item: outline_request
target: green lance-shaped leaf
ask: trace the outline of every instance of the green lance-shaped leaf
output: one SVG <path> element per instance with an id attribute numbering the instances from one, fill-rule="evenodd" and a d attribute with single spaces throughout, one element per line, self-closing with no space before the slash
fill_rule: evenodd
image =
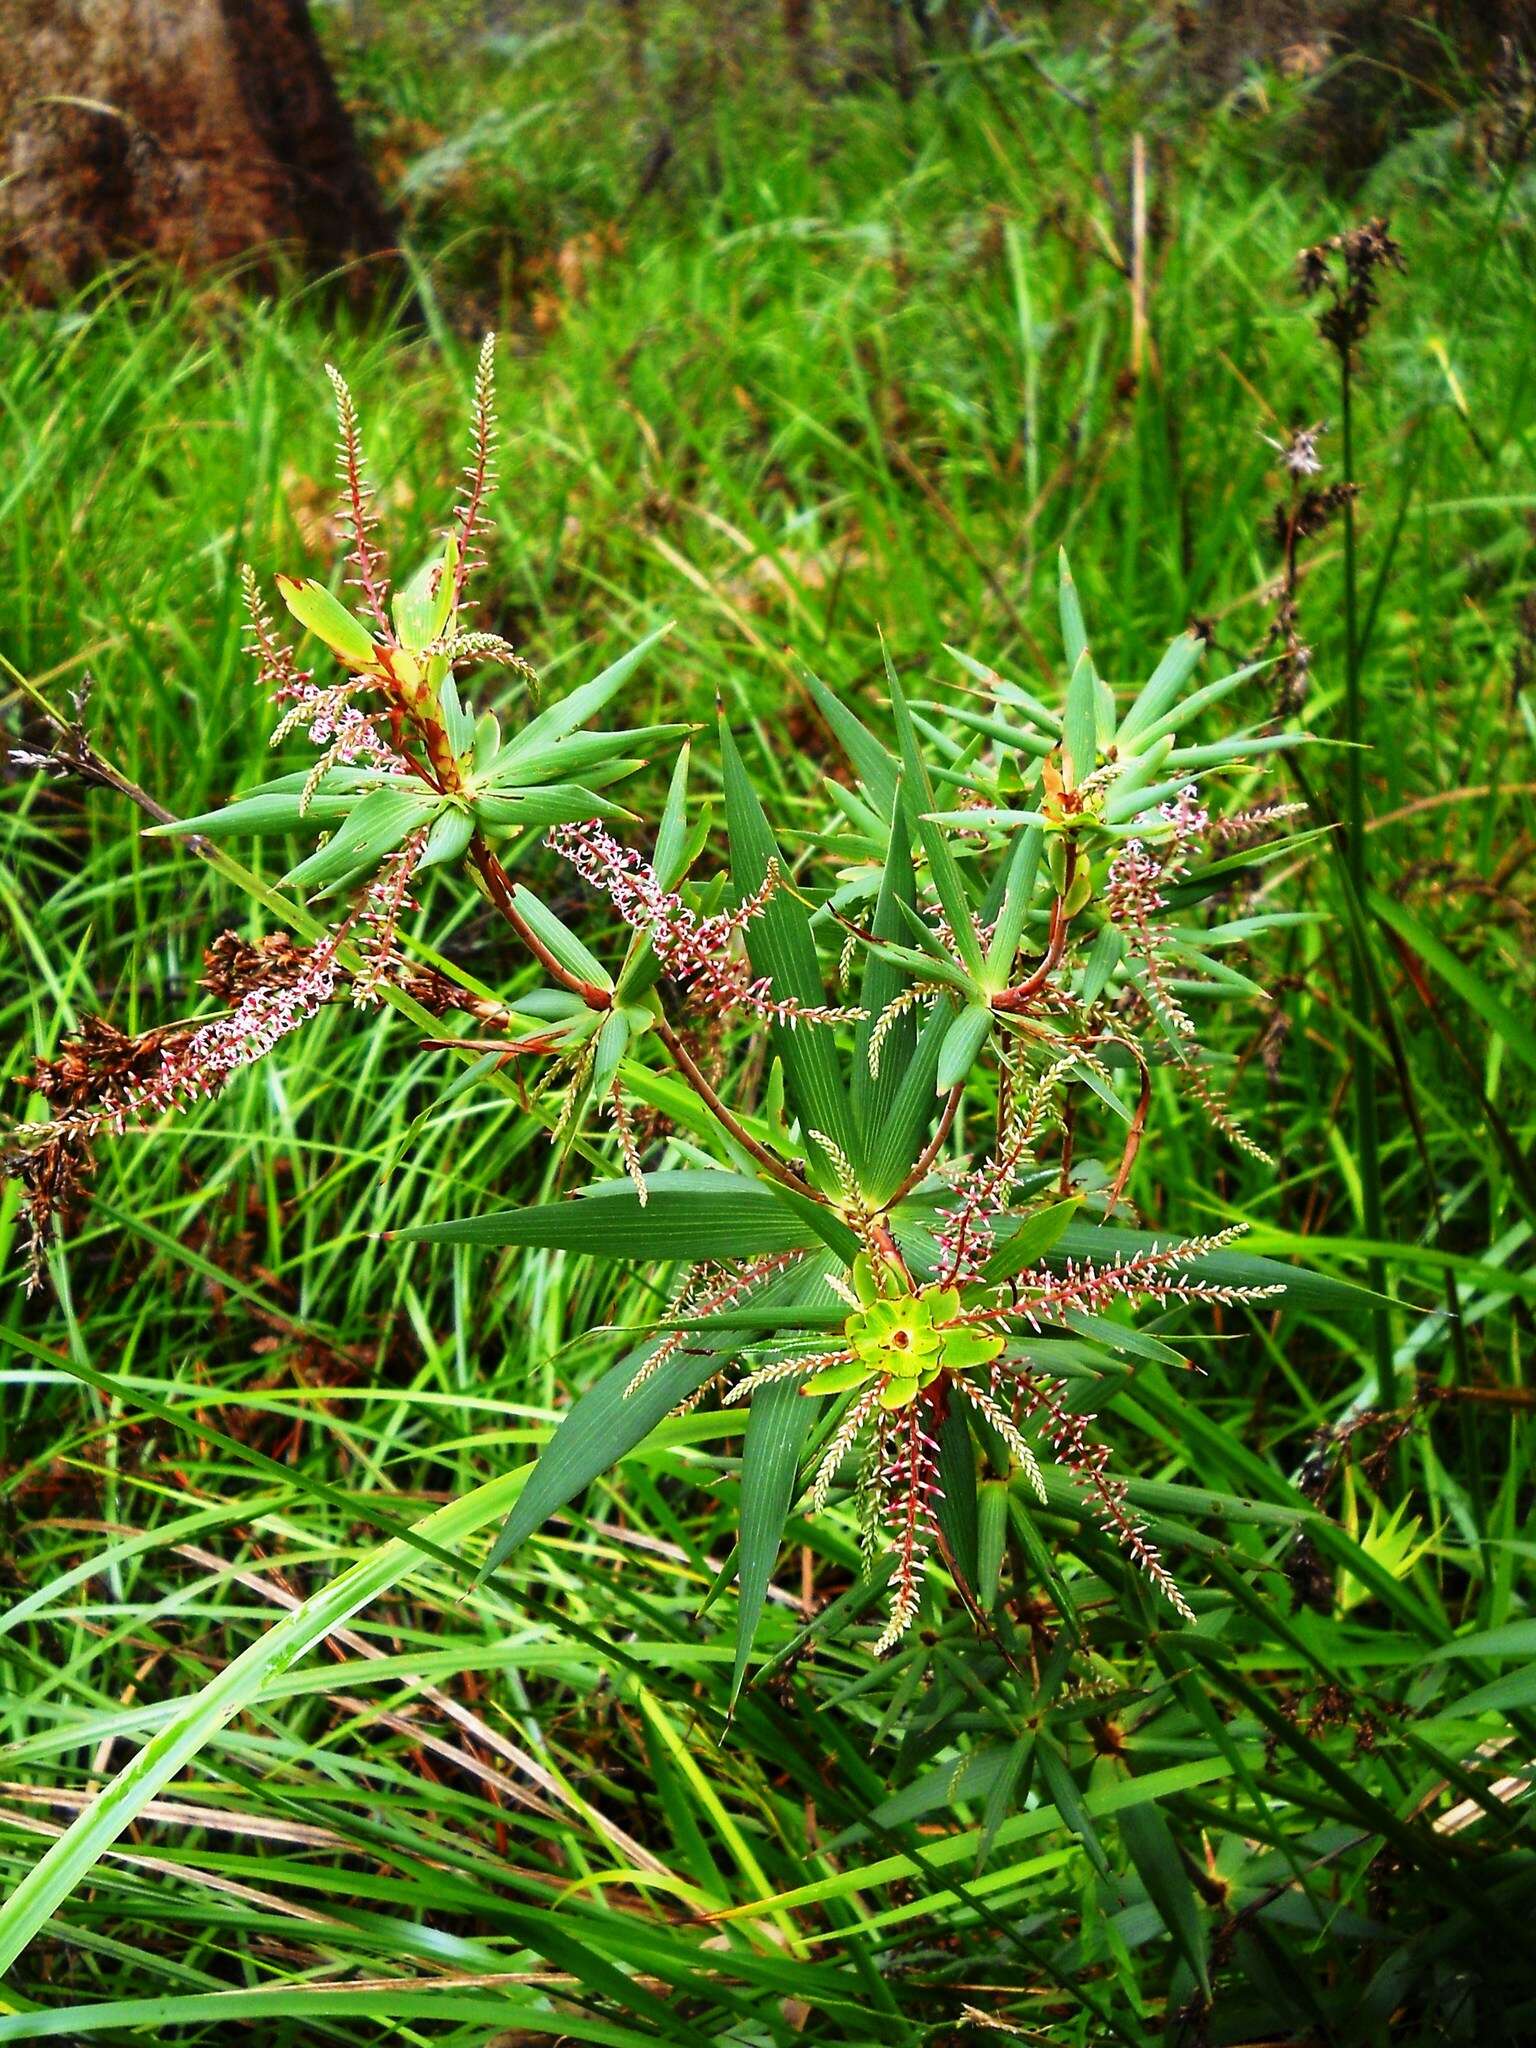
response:
<path id="1" fill-rule="evenodd" d="M 874 1033 L 889 1005 L 909 987 L 909 977 L 898 960 L 888 958 L 872 947 L 866 955 L 860 989 L 860 1004 L 865 1013 L 855 1032 L 850 1086 L 854 1115 L 862 1143 L 860 1163 L 866 1165 L 869 1152 L 877 1145 L 881 1128 L 917 1040 L 916 1020 L 908 1009 L 885 1026 L 878 1074 L 870 1071 L 870 1048 Z M 889 841 L 871 928 L 877 940 L 894 940 L 903 931 L 901 905 L 915 905 L 915 880 L 910 851 L 910 822 L 906 807 L 893 801 Z"/>
<path id="2" fill-rule="evenodd" d="M 1249 664 L 1226 676 L 1215 680 L 1175 703 L 1159 718 L 1145 725 L 1139 735 L 1139 745 L 1146 748 L 1168 734 L 1175 733 L 1206 709 L 1225 698 L 1247 681 L 1273 664 L 1271 658 Z"/>
<path id="3" fill-rule="evenodd" d="M 854 712 L 808 669 L 801 669 L 802 679 L 859 777 L 862 788 L 882 820 L 890 820 L 894 810 L 900 766 L 887 747 L 864 725 Z"/>
<path id="4" fill-rule="evenodd" d="M 435 820 L 429 832 L 418 867 L 424 869 L 431 866 L 456 862 L 466 852 L 474 833 L 475 819 L 468 811 L 455 807 L 444 812 Z"/>
<path id="5" fill-rule="evenodd" d="M 471 801 L 475 819 L 488 830 L 499 833 L 541 829 L 563 822 L 577 822 L 593 819 L 622 822 L 634 819 L 634 812 L 598 795 L 591 788 L 575 784 L 551 784 L 513 792 L 489 792 L 475 795 Z M 636 761 L 617 764 L 629 772 L 641 765 Z"/>
<path id="6" fill-rule="evenodd" d="M 665 890 L 674 890 L 686 872 L 686 857 L 688 845 L 687 800 L 691 746 L 686 741 L 680 749 L 669 785 L 668 795 L 656 832 L 652 864 L 659 886 Z"/>
<path id="7" fill-rule="evenodd" d="M 376 665 L 379 653 L 368 631 L 352 612 L 323 585 L 313 579 L 299 579 L 280 574 L 276 580 L 281 595 L 290 612 L 300 623 L 313 632 L 347 665 L 356 668 L 368 668 Z"/>
<path id="8" fill-rule="evenodd" d="M 1026 744 L 1030 752 L 1047 753 L 1062 729 L 1060 714 L 1021 686 L 1000 675 L 996 670 L 946 642 L 945 651 L 961 665 L 972 678 L 996 696 L 998 701 L 1021 711 L 1053 737 L 1043 746 L 1037 746 L 1034 740 L 1015 735 L 1014 744 Z"/>
<path id="9" fill-rule="evenodd" d="M 673 1409 L 706 1382 L 737 1347 L 740 1339 L 729 1330 L 691 1333 L 688 1342 L 638 1386 L 633 1385 L 636 1373 L 657 1348 L 653 1342 L 622 1358 L 568 1411 L 534 1464 L 525 1487 L 492 1548 L 484 1570 L 488 1572 L 502 1562 L 548 1518 L 641 1442 Z M 786 1300 L 801 1277 L 793 1273 L 766 1282 L 757 1301 Z"/>
<path id="10" fill-rule="evenodd" d="M 905 698 L 887 655 L 886 674 L 902 757 L 906 799 L 915 811 L 919 838 L 928 861 L 930 874 L 959 956 L 970 973 L 978 978 L 983 970 L 983 957 L 963 879 L 942 825 L 931 817 L 937 806 L 932 783 Z"/>
<path id="11" fill-rule="evenodd" d="M 971 979 L 964 970 L 937 950 L 937 941 L 931 932 L 926 934 L 928 944 L 921 950 L 880 942 L 871 949 L 879 957 L 906 969 L 915 980 L 939 983 L 965 997 L 969 996 L 972 988 Z M 908 906 L 903 904 L 898 907 L 906 914 Z"/>
<path id="12" fill-rule="evenodd" d="M 1174 735 L 1165 732 L 1145 753 L 1121 757 L 1122 763 L 1110 788 L 1104 810 L 1104 819 L 1111 824 L 1117 824 L 1149 808 L 1158 799 L 1149 788 L 1172 754 L 1175 742 Z"/>
<path id="13" fill-rule="evenodd" d="M 964 1404 L 952 1397 L 938 1433 L 938 1466 L 941 1497 L 936 1503 L 936 1517 L 956 1567 L 969 1589 L 974 1591 L 979 1577 L 978 1514 L 976 1452 Z"/>
<path id="14" fill-rule="evenodd" d="M 317 794 L 304 809 L 300 792 L 260 792 L 235 800 L 221 809 L 148 827 L 145 836 L 162 837 L 196 835 L 211 839 L 239 836 L 261 837 L 308 827 L 333 825 L 346 817 L 357 805 L 360 797 L 350 792 Z"/>
<path id="15" fill-rule="evenodd" d="M 300 768 L 238 792 L 239 799 L 266 794 L 301 793 L 312 787 L 316 794 L 334 795 L 343 793 L 362 794 L 378 787 L 391 787 L 419 791 L 422 786 L 420 778 L 408 770 L 391 771 L 376 765 L 360 766 L 332 766 L 315 782 L 312 768 Z"/>
<path id="16" fill-rule="evenodd" d="M 886 1114 L 871 1131 L 867 1159 L 867 1192 L 876 1202 L 886 1200 L 907 1176 L 933 1126 L 936 1067 L 953 1013 L 948 1002 L 936 1003 L 922 1023 L 917 1041 Z"/>
<path id="17" fill-rule="evenodd" d="M 934 823 L 966 831 L 999 830 L 1014 830 L 1027 826 L 1043 827 L 1051 821 L 1044 812 L 1038 810 L 982 805 L 950 811 L 938 810 L 928 814 Z"/>
<path id="18" fill-rule="evenodd" d="M 978 1875 L 983 1871 L 1004 1822 L 1011 1813 L 1019 1809 L 1027 1792 L 1035 1742 L 1033 1735 L 1025 1734 L 1010 1746 L 1003 1762 L 986 1793 L 974 1867 Z"/>
<path id="19" fill-rule="evenodd" d="M 616 730 L 582 731 L 539 746 L 523 746 L 524 734 L 504 747 L 482 780 L 496 791 L 513 791 L 559 781 L 614 779 L 616 757 L 630 757 L 621 772 L 632 772 L 640 763 L 640 750 L 656 741 L 673 739 L 690 731 L 686 725 L 675 723 Z"/>
<path id="20" fill-rule="evenodd" d="M 370 792 L 362 798 L 325 844 L 292 870 L 286 878 L 288 885 L 314 893 L 325 893 L 354 876 L 369 871 L 444 807 L 444 800 L 434 792 L 385 787 Z"/>
<path id="21" fill-rule="evenodd" d="M 983 1269 L 982 1278 L 987 1285 L 997 1284 L 1034 1265 L 1055 1247 L 1081 1205 L 1081 1197 L 1072 1197 L 1048 1205 L 1028 1216 L 997 1245 Z"/>
<path id="22" fill-rule="evenodd" d="M 1079 1840 L 1092 1863 L 1101 1876 L 1109 1876 L 1109 1862 L 1093 1824 L 1090 1811 L 1067 1763 L 1050 1740 L 1042 1738 L 1036 1744 L 1035 1761 L 1043 1789 L 1062 1821 Z"/>
<path id="23" fill-rule="evenodd" d="M 1095 768 L 1098 748 L 1098 730 L 1095 677 L 1090 658 L 1085 650 L 1078 660 L 1069 683 L 1065 710 L 1063 746 L 1065 778 L 1069 787 L 1076 788 L 1085 783 Z"/>
<path id="24" fill-rule="evenodd" d="M 947 717 L 985 738 L 992 739 L 1003 745 L 1029 754 L 1036 759 L 1042 759 L 1052 751 L 1056 742 L 1054 734 L 1037 733 L 1028 728 L 994 715 L 978 712 L 964 706 L 947 707 Z M 923 701 L 923 708 L 938 710 L 946 708 Z"/>
<path id="25" fill-rule="evenodd" d="M 521 1244 L 563 1249 L 599 1258 L 694 1261 L 739 1258 L 818 1247 L 819 1235 L 768 1188 L 744 1176 L 704 1170 L 669 1170 L 647 1175 L 649 1203 L 642 1206 L 627 1179 L 600 1183 L 568 1200 L 405 1229 L 398 1236 L 412 1241 L 496 1246 Z"/>
<path id="26" fill-rule="evenodd" d="M 458 535 L 450 531 L 441 555 L 428 558 L 393 598 L 392 611 L 397 633 L 403 646 L 415 654 L 443 638 L 453 611 L 453 594 L 458 558 Z"/>
<path id="27" fill-rule="evenodd" d="M 572 732 L 600 710 L 625 683 L 656 644 L 672 628 L 669 621 L 645 637 L 592 680 L 551 704 L 528 724 L 501 751 L 500 762 L 519 761 Z"/>
<path id="28" fill-rule="evenodd" d="M 997 1601 L 1008 1526 L 1008 1482 L 1006 1478 L 987 1478 L 978 1488 L 977 1573 L 975 1586 L 978 1602 L 984 1611 L 990 1612 Z"/>
<path id="29" fill-rule="evenodd" d="M 1155 1801 L 1126 1808 L 1117 1816 L 1121 1839 L 1161 1920 L 1194 1974 L 1204 1997 L 1210 1998 L 1207 1928 L 1191 1881 L 1170 1828 Z"/>
<path id="30" fill-rule="evenodd" d="M 612 978 L 599 960 L 556 914 L 522 884 L 517 884 L 513 892 L 514 907 L 523 920 L 567 973 L 605 989 L 612 990 Z"/>
<path id="31" fill-rule="evenodd" d="M 618 1073 L 620 1064 L 629 1048 L 630 1028 L 628 1017 L 622 1009 L 611 1009 L 604 1018 L 597 1035 L 591 1079 L 593 1097 L 602 1098 L 607 1096 Z"/>
<path id="32" fill-rule="evenodd" d="M 770 1383 L 755 1394 L 750 1405 L 742 1456 L 738 1564 L 738 1617 L 730 1700 L 733 1709 L 740 1692 L 794 1494 L 806 1439 L 818 1412 L 818 1402 L 805 1397 L 800 1380 L 791 1378 Z M 825 1278 L 831 1262 L 823 1258 L 800 1269 L 793 1292 L 796 1301 L 814 1309 L 837 1301 Z"/>
<path id="33" fill-rule="evenodd" d="M 1085 1008 L 1097 1002 L 1122 955 L 1124 948 L 1122 934 L 1116 926 L 1107 922 L 1099 931 L 1083 967 L 1078 996 Z"/>
<path id="34" fill-rule="evenodd" d="M 1043 845 L 1043 834 L 1038 827 L 1029 827 L 1017 833 L 1003 880 L 1002 894 L 985 963 L 990 982 L 1000 988 L 1005 985 L 1023 936 L 1036 885 Z"/>
<path id="35" fill-rule="evenodd" d="M 476 722 L 469 708 L 463 704 L 455 677 L 448 672 L 442 678 L 437 691 L 438 709 L 448 736 L 451 751 L 458 757 L 472 751 L 476 739 Z"/>
<path id="36" fill-rule="evenodd" d="M 825 1133 L 851 1158 L 858 1148 L 833 1034 L 823 1027 L 774 1028 L 775 1047 L 783 1061 L 790 1098 L 805 1130 Z M 780 886 L 746 930 L 745 940 L 754 971 L 768 977 L 775 995 L 813 1008 L 826 1000 L 808 910 L 788 888 Z M 759 889 L 773 864 L 788 871 L 729 729 L 720 722 L 725 812 L 730 845 L 732 882 L 741 897 Z"/>
<path id="37" fill-rule="evenodd" d="M 433 608 L 432 585 L 439 564 L 434 560 L 430 560 L 420 566 L 411 579 L 394 594 L 391 609 L 397 636 L 405 649 L 418 654 L 435 636 L 432 631 Z"/>
<path id="38" fill-rule="evenodd" d="M 1058 549 L 1058 599 L 1060 623 L 1069 674 L 1073 672 L 1082 658 L 1088 651 L 1088 642 L 1082 607 L 1065 548 Z"/>
<path id="39" fill-rule="evenodd" d="M 489 777 L 500 755 L 501 745 L 500 722 L 494 711 L 488 709 L 481 712 L 475 720 L 473 728 L 472 771 L 476 777 Z"/>
<path id="40" fill-rule="evenodd" d="M 1330 743 L 1311 733 L 1295 732 L 1266 735 L 1249 730 L 1229 739 L 1198 746 L 1178 747 L 1169 755 L 1167 766 L 1187 781 L 1192 771 L 1228 765 L 1236 761 L 1256 759 L 1266 755 L 1315 746 L 1326 746 Z"/>
<path id="41" fill-rule="evenodd" d="M 984 1003 L 971 1003 L 954 1018 L 945 1035 L 935 1077 L 936 1091 L 946 1093 L 963 1082 L 969 1074 L 990 1031 L 992 1016 L 990 1008 Z"/>
<path id="42" fill-rule="evenodd" d="M 1121 754 L 1142 750 L 1144 735 L 1177 701 L 1186 683 L 1199 664 L 1206 650 L 1204 639 L 1187 630 L 1173 641 L 1119 724 L 1117 739 Z"/>
<path id="43" fill-rule="evenodd" d="M 731 1708 L 735 1708 L 774 1571 L 805 1448 L 818 1405 L 804 1396 L 798 1380 L 775 1380 L 755 1395 L 741 1452 L 741 1514 L 737 1560 L 737 1609 L 735 1613 L 735 1662 L 731 1668 Z"/>

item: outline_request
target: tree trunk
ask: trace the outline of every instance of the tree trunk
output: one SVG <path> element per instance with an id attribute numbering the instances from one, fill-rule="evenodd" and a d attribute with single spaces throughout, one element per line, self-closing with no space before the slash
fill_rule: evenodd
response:
<path id="1" fill-rule="evenodd" d="M 795 76 L 803 86 L 814 82 L 814 62 L 812 44 L 812 0 L 781 0 L 781 14 L 783 33 L 789 49 L 791 65 Z"/>
<path id="2" fill-rule="evenodd" d="M 304 0 L 0 0 L 5 66 L 0 81 L 0 265 L 33 297 L 48 297 L 80 283 L 104 263 L 141 251 L 195 269 L 284 243 L 308 266 L 329 267 L 392 247 L 394 235 L 319 47 Z"/>

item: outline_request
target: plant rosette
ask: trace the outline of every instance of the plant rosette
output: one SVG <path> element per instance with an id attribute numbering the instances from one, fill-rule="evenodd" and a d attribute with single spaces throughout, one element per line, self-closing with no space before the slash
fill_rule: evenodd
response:
<path id="1" fill-rule="evenodd" d="M 880 1381 L 879 1405 L 891 1410 L 906 1407 L 944 1374 L 962 1372 L 990 1362 L 1004 1350 L 1004 1336 L 963 1319 L 960 1291 L 952 1286 L 885 1294 L 869 1260 L 861 1255 L 852 1268 L 853 1287 L 859 1304 L 844 1324 L 845 1347 L 852 1356 L 809 1377 L 801 1391 L 813 1395 L 835 1395 Z"/>

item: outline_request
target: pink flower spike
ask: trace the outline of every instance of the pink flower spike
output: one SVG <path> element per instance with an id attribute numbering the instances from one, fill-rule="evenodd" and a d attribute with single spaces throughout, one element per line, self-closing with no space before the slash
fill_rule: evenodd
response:
<path id="1" fill-rule="evenodd" d="M 774 994 L 768 977 L 752 977 L 748 963 L 732 949 L 732 943 L 765 908 L 779 882 L 777 871 L 771 868 L 760 887 L 733 910 L 706 917 L 690 909 L 676 892 L 663 889 L 650 863 L 618 842 L 598 821 L 554 826 L 545 843 L 569 861 L 583 878 L 607 896 L 624 922 L 647 937 L 663 970 L 685 988 L 691 1001 L 714 1012 L 740 1007 L 766 1020 L 794 1027 L 800 1022 L 835 1023 L 861 1020 L 863 1010 L 831 1005 L 811 1006 Z"/>

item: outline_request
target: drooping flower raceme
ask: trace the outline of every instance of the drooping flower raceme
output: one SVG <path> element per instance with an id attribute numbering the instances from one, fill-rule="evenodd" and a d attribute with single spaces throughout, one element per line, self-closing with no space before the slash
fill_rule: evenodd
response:
<path id="1" fill-rule="evenodd" d="M 761 914 L 781 881 L 776 870 L 771 870 L 761 886 L 732 910 L 705 916 L 689 908 L 678 893 L 662 888 L 653 867 L 594 820 L 557 826 L 547 835 L 548 846 L 568 860 L 585 880 L 606 895 L 623 921 L 648 940 L 662 969 L 685 989 L 691 1002 L 713 1012 L 739 1009 L 766 1021 L 790 1025 L 858 1021 L 864 1013 L 854 1007 L 804 1004 L 776 994 L 768 977 L 754 975 L 738 944 L 747 927 Z"/>

